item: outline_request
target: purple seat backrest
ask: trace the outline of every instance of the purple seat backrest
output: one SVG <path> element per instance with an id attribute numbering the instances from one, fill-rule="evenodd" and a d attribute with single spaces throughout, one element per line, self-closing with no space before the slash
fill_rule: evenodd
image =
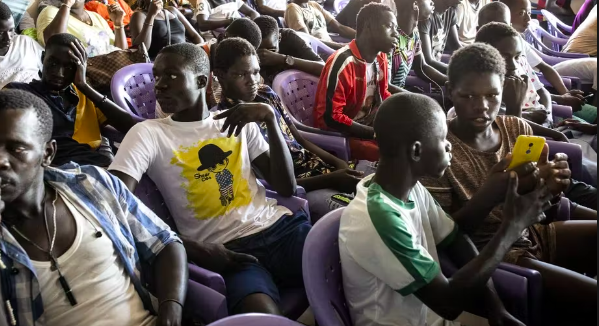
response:
<path id="1" fill-rule="evenodd" d="M 296 33 L 311 47 L 313 51 L 317 54 L 325 61 L 336 51 L 334 50 L 322 42 L 322 41 L 315 37 L 306 33 L 300 32 Z"/>
<path id="2" fill-rule="evenodd" d="M 160 192 L 157 187 L 154 183 L 148 176 L 144 174 L 137 187 L 134 193 L 139 199 L 159 217 L 166 223 L 176 232 L 177 228 L 168 208 Z"/>
<path id="3" fill-rule="evenodd" d="M 280 97 L 286 109 L 296 121 L 307 126 L 313 126 L 313 111 L 316 92 L 318 84 L 318 77 L 296 70 L 286 70 L 277 75 L 273 82 L 273 89 Z"/>
<path id="4" fill-rule="evenodd" d="M 343 8 L 345 8 L 350 1 L 351 0 L 335 0 L 334 3 L 334 9 L 337 14 L 340 13 Z"/>
<path id="5" fill-rule="evenodd" d="M 281 316 L 270 315 L 264 314 L 253 313 L 251 314 L 247 314 L 231 316 L 220 320 L 210 324 L 207 326 L 302 326 L 302 324 L 296 322 Z"/>
<path id="6" fill-rule="evenodd" d="M 127 66 L 116 72 L 111 81 L 111 91 L 114 102 L 124 109 L 135 115 L 148 119 L 155 119 L 156 99 L 154 88 L 155 81 L 152 71 L 153 64 L 149 63 L 141 63 Z"/>
<path id="7" fill-rule="evenodd" d="M 572 27 L 564 23 L 556 16 L 552 13 L 542 8 L 541 12 L 543 16 L 547 19 L 548 23 L 548 32 L 557 37 L 564 38 L 569 38 L 568 34 L 572 34 Z"/>
<path id="8" fill-rule="evenodd" d="M 340 208 L 327 214 L 315 224 L 307 236 L 303 252 L 303 275 L 306 292 L 317 323 L 326 326 L 352 326 L 351 319 L 345 298 L 342 281 L 341 264 L 338 243 L 338 235 L 341 216 L 344 208 Z"/>

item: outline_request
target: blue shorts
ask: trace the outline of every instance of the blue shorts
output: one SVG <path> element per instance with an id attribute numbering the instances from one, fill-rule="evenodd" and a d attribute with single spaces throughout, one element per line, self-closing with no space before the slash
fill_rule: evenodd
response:
<path id="1" fill-rule="evenodd" d="M 302 254 L 306 237 L 311 228 L 310 222 L 304 211 L 300 210 L 291 216 L 283 216 L 273 225 L 267 229 L 255 234 L 235 240 L 225 244 L 227 249 L 240 253 L 251 255 L 257 258 L 259 263 L 247 263 L 239 270 L 223 274 L 226 286 L 228 307 L 230 312 L 246 297 L 252 294 L 261 293 L 269 295 L 276 303 L 280 305 L 279 289 L 303 287 L 302 264 Z"/>

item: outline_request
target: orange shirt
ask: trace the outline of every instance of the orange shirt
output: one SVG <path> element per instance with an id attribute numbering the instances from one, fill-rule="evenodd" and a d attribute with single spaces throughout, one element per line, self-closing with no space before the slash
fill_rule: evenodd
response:
<path id="1" fill-rule="evenodd" d="M 85 4 L 85 8 L 86 10 L 98 13 L 101 16 L 108 22 L 110 28 L 114 30 L 114 23 L 110 20 L 107 5 L 99 1 L 90 1 Z M 108 4 L 113 4 L 118 3 L 121 7 L 125 14 L 123 20 L 124 27 L 125 26 L 129 25 L 131 17 L 133 12 L 127 2 L 123 0 L 107 0 Z M 130 38 L 127 38 L 128 44 L 130 48 L 132 44 Z"/>

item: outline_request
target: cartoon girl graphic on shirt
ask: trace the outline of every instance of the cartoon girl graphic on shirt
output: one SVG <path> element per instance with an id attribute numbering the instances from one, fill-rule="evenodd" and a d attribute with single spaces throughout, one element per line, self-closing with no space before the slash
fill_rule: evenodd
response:
<path id="1" fill-rule="evenodd" d="M 201 165 L 197 170 L 200 171 L 207 170 L 211 173 L 215 173 L 215 178 L 219 187 L 221 206 L 228 206 L 234 200 L 233 181 L 234 176 L 227 168 L 229 161 L 228 157 L 232 154 L 232 151 L 223 152 L 221 148 L 213 144 L 207 144 L 198 150 L 198 155 Z"/>

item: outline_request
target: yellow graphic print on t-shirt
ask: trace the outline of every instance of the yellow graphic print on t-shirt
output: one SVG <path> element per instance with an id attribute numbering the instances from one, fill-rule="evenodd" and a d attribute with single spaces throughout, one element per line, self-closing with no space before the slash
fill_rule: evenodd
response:
<path id="1" fill-rule="evenodd" d="M 243 163 L 242 144 L 236 137 L 228 137 L 200 141 L 189 147 L 180 146 L 177 150 L 173 151 L 172 165 L 176 165 L 182 168 L 181 175 L 185 181 L 180 187 L 185 190 L 188 202 L 187 208 L 194 211 L 196 218 L 202 220 L 214 218 L 224 215 L 234 209 L 248 205 L 252 202 L 248 181 L 243 178 L 242 167 Z"/>

